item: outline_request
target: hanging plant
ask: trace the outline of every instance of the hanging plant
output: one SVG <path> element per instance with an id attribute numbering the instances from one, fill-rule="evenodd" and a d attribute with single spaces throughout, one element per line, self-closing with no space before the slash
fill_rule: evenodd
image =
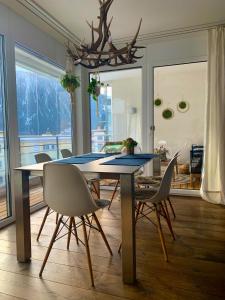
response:
<path id="1" fill-rule="evenodd" d="M 183 113 L 188 111 L 189 109 L 189 103 L 185 101 L 181 100 L 183 101 L 180 101 L 177 105 L 177 107 L 178 111 Z"/>
<path id="2" fill-rule="evenodd" d="M 158 98 L 154 100 L 154 103 L 156 107 L 157 107 L 161 106 L 163 102 L 162 99 Z"/>
<path id="3" fill-rule="evenodd" d="M 104 83 L 102 83 L 101 84 L 100 79 L 98 79 L 93 77 L 90 81 L 88 86 L 88 90 L 87 90 L 90 96 L 92 96 L 93 100 L 98 101 L 98 98 L 100 94 L 101 87 L 104 86 Z"/>
<path id="4" fill-rule="evenodd" d="M 61 82 L 62 87 L 66 90 L 71 94 L 75 92 L 76 88 L 80 87 L 80 78 L 77 76 L 67 73 L 61 78 L 60 84 Z"/>
<path id="5" fill-rule="evenodd" d="M 165 109 L 162 113 L 163 118 L 168 120 L 173 118 L 174 114 L 174 111 L 170 108 L 166 108 L 168 109 Z"/>

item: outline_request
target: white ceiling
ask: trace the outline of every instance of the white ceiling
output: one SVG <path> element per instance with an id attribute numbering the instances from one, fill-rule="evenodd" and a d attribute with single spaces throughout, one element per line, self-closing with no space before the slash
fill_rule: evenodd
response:
<path id="1" fill-rule="evenodd" d="M 217 22 L 221 22 L 225 21 L 225 0 L 114 0 L 109 14 L 114 16 L 112 27 L 112 31 L 114 39 L 119 39 L 132 36 L 135 32 L 141 17 L 143 18 L 143 22 L 141 34 L 147 34 L 187 27 Z M 99 10 L 99 4 L 98 0 L 62 0 L 58 1 L 54 0 L 31 0 L 41 7 L 73 33 L 81 39 L 85 38 L 90 39 L 90 30 L 86 23 L 86 20 L 92 21 L 96 21 Z"/>
<path id="2" fill-rule="evenodd" d="M 111 29 L 112 33 L 114 39 L 124 39 L 132 37 L 136 31 L 140 18 L 144 18 L 141 30 L 141 38 L 147 38 L 151 35 L 169 31 L 176 31 L 182 29 L 210 24 L 225 23 L 225 0 L 114 0 L 109 15 L 114 17 Z M 90 38 L 90 30 L 85 20 L 96 22 L 99 14 L 99 4 L 98 0 L 0 0 L 0 1 L 14 10 L 43 30 L 62 39 L 62 34 L 68 38 L 76 40 L 76 37 L 81 40 L 85 38 L 87 42 Z"/>

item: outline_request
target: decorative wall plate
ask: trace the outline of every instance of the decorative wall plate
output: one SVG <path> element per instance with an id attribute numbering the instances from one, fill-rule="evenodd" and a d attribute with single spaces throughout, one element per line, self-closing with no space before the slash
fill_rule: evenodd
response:
<path id="1" fill-rule="evenodd" d="M 166 108 L 168 109 L 163 110 L 162 115 L 163 118 L 168 120 L 173 118 L 174 116 L 174 111 L 170 108 Z"/>
<path id="2" fill-rule="evenodd" d="M 188 102 L 186 101 L 182 101 L 184 100 L 180 101 L 177 105 L 177 110 L 180 112 L 184 113 L 188 111 L 190 106 Z"/>
<path id="3" fill-rule="evenodd" d="M 160 107 L 162 105 L 163 101 L 161 98 L 157 98 L 154 100 L 154 104 L 156 107 Z"/>

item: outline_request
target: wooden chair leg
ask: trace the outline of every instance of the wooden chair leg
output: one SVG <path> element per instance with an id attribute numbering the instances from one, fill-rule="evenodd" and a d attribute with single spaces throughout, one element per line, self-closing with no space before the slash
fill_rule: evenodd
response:
<path id="1" fill-rule="evenodd" d="M 84 217 L 81 217 L 83 227 L 84 237 L 86 250 L 88 261 L 88 263 L 90 274 L 92 285 L 93 286 L 94 286 L 94 282 L 93 273 L 91 259 L 89 246 L 88 241 L 87 233 L 86 228 L 85 221 Z"/>
<path id="2" fill-rule="evenodd" d="M 74 231 L 76 240 L 77 244 L 78 246 L 79 244 L 79 240 L 76 226 L 75 219 L 76 218 L 73 218 L 73 222 L 72 220 Z"/>
<path id="3" fill-rule="evenodd" d="M 165 215 L 165 218 L 169 229 L 174 240 L 176 240 L 174 232 L 172 226 L 169 214 L 167 207 L 167 206 L 165 203 L 166 211 L 162 203 L 160 204 L 162 205 L 160 205 L 164 215 Z"/>
<path id="4" fill-rule="evenodd" d="M 69 250 L 71 236 L 73 223 L 73 219 L 71 216 L 69 223 L 68 235 L 67 240 L 67 250 Z"/>
<path id="5" fill-rule="evenodd" d="M 114 255 L 113 254 L 108 242 L 104 233 L 97 217 L 95 213 L 93 213 L 93 217 L 100 232 L 105 243 L 107 248 L 108 248 L 110 255 Z"/>
<path id="6" fill-rule="evenodd" d="M 136 224 L 137 223 L 140 212 L 141 206 L 142 206 L 142 202 L 140 200 L 139 202 L 136 209 L 135 223 Z"/>
<path id="7" fill-rule="evenodd" d="M 119 255 L 121 253 L 122 245 L 122 244 L 121 242 L 118 250 Z"/>
<path id="8" fill-rule="evenodd" d="M 172 203 L 170 199 L 170 197 L 168 197 L 167 200 L 170 206 L 172 213 L 174 217 L 175 220 L 176 217 L 175 211 L 172 204 Z"/>
<path id="9" fill-rule="evenodd" d="M 59 213 L 56 213 L 56 225 L 58 223 L 59 215 Z"/>
<path id="10" fill-rule="evenodd" d="M 42 231 L 47 218 L 49 213 L 50 209 L 48 206 L 47 208 L 43 219 L 38 233 L 36 241 L 37 240 L 38 242 Z"/>
<path id="11" fill-rule="evenodd" d="M 109 206 L 108 207 L 108 211 L 110 209 L 113 201 L 118 188 L 118 186 L 120 181 L 118 180 L 116 184 L 115 188 L 112 195 Z"/>
<path id="12" fill-rule="evenodd" d="M 63 216 L 61 216 L 60 219 L 59 219 L 54 232 L 50 243 L 45 257 L 40 271 L 39 273 L 39 277 L 42 277 L 42 274 L 44 270 L 46 264 L 50 253 L 53 245 L 54 243 L 59 229 Z"/>
<path id="13" fill-rule="evenodd" d="M 91 183 L 91 184 L 93 188 L 94 193 L 97 195 L 98 199 L 100 199 L 100 190 L 98 191 L 96 187 L 94 182 Z"/>
<path id="14" fill-rule="evenodd" d="M 158 226 L 157 227 L 159 234 L 162 247 L 164 255 L 165 261 L 168 261 L 168 256 L 166 247 L 165 243 L 165 239 L 163 234 L 160 218 L 160 214 L 159 214 L 157 205 L 154 205 L 157 219 Z"/>

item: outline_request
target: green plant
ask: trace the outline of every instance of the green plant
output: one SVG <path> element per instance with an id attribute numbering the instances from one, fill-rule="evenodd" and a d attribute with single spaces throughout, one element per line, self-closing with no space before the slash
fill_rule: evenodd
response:
<path id="1" fill-rule="evenodd" d="M 154 100 L 155 107 L 156 106 L 158 107 L 162 105 L 162 99 L 158 98 Z"/>
<path id="2" fill-rule="evenodd" d="M 178 102 L 180 103 L 178 104 L 180 109 L 186 109 L 187 105 L 188 104 L 184 101 L 180 101 L 182 102 Z"/>
<path id="3" fill-rule="evenodd" d="M 168 108 L 166 109 L 162 112 L 162 115 L 165 120 L 166 119 L 171 119 L 173 117 L 174 113 L 172 109 Z"/>
<path id="4" fill-rule="evenodd" d="M 73 93 L 74 92 L 76 88 L 80 87 L 80 78 L 77 76 L 70 74 L 66 73 L 61 79 L 60 84 L 61 82 L 62 87 L 68 91 L 69 93 Z"/>
<path id="5" fill-rule="evenodd" d="M 99 79 L 98 81 L 96 78 L 91 78 L 91 79 L 88 86 L 88 90 L 87 90 L 89 94 L 89 96 L 90 94 L 95 101 L 99 100 L 98 99 L 99 94 L 100 96 L 100 90 L 101 86 L 104 86 L 104 83 L 101 83 Z"/>
<path id="6" fill-rule="evenodd" d="M 183 113 L 188 111 L 189 107 L 189 103 L 183 100 L 181 101 L 177 104 L 177 109 L 178 111 Z"/>
<path id="7" fill-rule="evenodd" d="M 123 141 L 123 146 L 127 148 L 125 149 L 131 149 L 135 147 L 135 145 L 136 147 L 138 143 L 134 140 L 131 138 L 127 138 L 127 139 Z"/>

